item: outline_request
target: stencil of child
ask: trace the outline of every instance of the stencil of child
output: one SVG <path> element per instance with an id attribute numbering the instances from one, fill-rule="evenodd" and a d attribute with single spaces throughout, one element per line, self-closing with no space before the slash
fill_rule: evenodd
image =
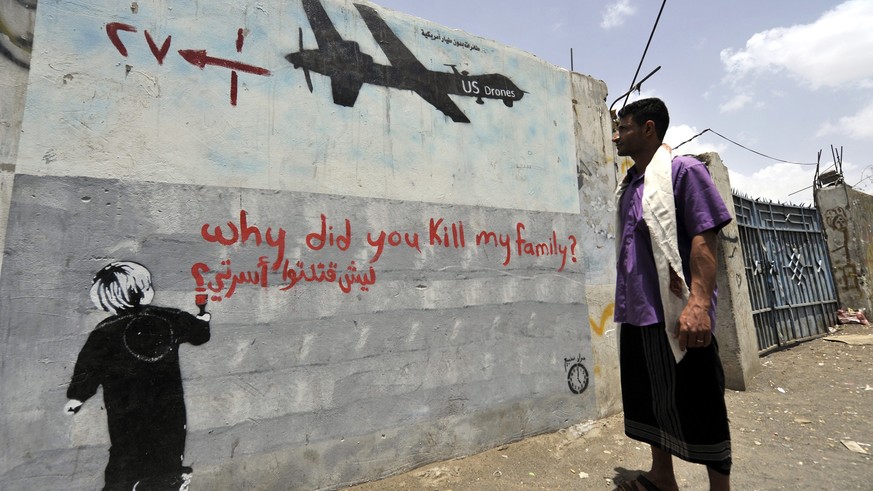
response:
<path id="1" fill-rule="evenodd" d="M 137 262 L 112 262 L 96 273 L 90 293 L 94 305 L 112 315 L 99 323 L 89 336 L 79 354 L 67 393 L 66 414 L 75 414 L 102 384 L 110 439 L 109 459 L 105 472 L 104 490 L 152 490 L 187 489 L 192 468 L 183 466 L 187 421 L 179 359 L 179 346 L 183 343 L 201 345 L 210 339 L 210 313 L 196 316 L 180 310 L 149 305 L 154 297 L 151 275 L 147 268 Z"/>

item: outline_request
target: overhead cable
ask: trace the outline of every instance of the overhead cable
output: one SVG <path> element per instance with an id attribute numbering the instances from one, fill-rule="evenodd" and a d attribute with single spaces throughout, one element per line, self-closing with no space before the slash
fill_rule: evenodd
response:
<path id="1" fill-rule="evenodd" d="M 663 0 L 657 17 L 652 29 L 642 56 L 637 68 L 632 82 L 630 85 L 630 89 L 626 94 L 622 107 L 627 104 L 631 92 L 637 84 L 636 81 L 650 45 L 656 30 L 663 11 L 666 4 L 666 0 Z M 640 83 L 641 86 L 642 81 Z"/>
<path id="2" fill-rule="evenodd" d="M 691 141 L 699 137 L 705 133 L 710 132 L 733 144 L 758 155 L 772 160 L 784 163 L 796 165 L 803 165 L 810 166 L 819 165 L 815 162 L 810 163 L 808 162 L 800 162 L 784 160 L 770 156 L 750 148 L 735 141 L 725 136 L 710 128 L 706 128 L 706 129 L 673 148 L 674 150 Z"/>

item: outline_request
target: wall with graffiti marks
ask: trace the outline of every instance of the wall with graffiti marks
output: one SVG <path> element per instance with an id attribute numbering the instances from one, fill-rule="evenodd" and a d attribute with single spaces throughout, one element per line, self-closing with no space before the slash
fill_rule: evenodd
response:
<path id="1" fill-rule="evenodd" d="M 612 414 L 621 410 L 621 400 L 617 353 L 616 325 L 613 321 L 615 282 L 615 211 L 613 192 L 619 179 L 623 176 L 611 143 L 612 122 L 608 111 L 599 103 L 607 98 L 606 87 L 586 77 L 575 77 L 573 81 L 574 107 L 579 201 L 583 203 L 579 226 L 580 247 L 585 252 L 580 256 L 586 276 L 585 287 L 585 301 L 588 306 L 589 316 L 581 320 L 580 329 L 587 329 L 591 338 L 592 356 L 590 363 L 593 377 L 598 383 L 594 386 L 600 416 Z"/>
<path id="2" fill-rule="evenodd" d="M 866 309 L 869 313 L 873 307 L 873 250 L 869 247 L 873 241 L 873 226 L 870 222 L 869 218 L 873 212 L 873 196 L 857 191 L 846 185 L 840 185 L 816 190 L 816 205 L 823 218 L 836 289 L 841 308 Z"/>
<path id="3" fill-rule="evenodd" d="M 16 153 L 24 102 L 24 92 L 31 56 L 36 9 L 36 1 L 1 0 L 0 5 L 0 87 L 4 91 L 0 100 L 0 164 L 10 165 Z"/>
<path id="4" fill-rule="evenodd" d="M 297 2 L 244 2 L 232 10 L 217 4 L 166 7 L 141 3 L 135 9 L 105 0 L 87 5 L 50 5 L 37 21 L 37 37 L 52 45 L 51 62 L 33 64 L 27 116 L 21 148 L 22 172 L 43 175 L 70 175 L 220 186 L 232 181 L 242 187 L 573 213 L 579 210 L 578 197 L 571 184 L 576 181 L 569 97 L 570 79 L 565 71 L 544 68 L 542 61 L 513 49 L 359 3 L 316 0 Z M 52 109 L 77 101 L 63 117 Z"/>
<path id="5" fill-rule="evenodd" d="M 11 198 L 11 190 L 23 114 L 25 93 L 32 48 L 35 19 L 36 0 L 0 0 L 0 248 L 5 238 L 5 224 Z M 0 269 L 4 258 L 0 254 Z"/>
<path id="6" fill-rule="evenodd" d="M 363 2 L 316 0 L 176 4 L 97 2 L 43 2 L 35 14 L 29 72 L 14 160 L 8 163 L 11 184 L 0 285 L 0 488 L 4 489 L 334 489 L 433 461 L 468 454 L 614 412 L 614 353 L 608 337 L 613 228 L 612 194 L 616 179 L 603 82 L 557 69 L 524 52 Z"/>
<path id="7" fill-rule="evenodd" d="M 754 322 L 751 298 L 748 284 L 744 281 L 746 269 L 739 227 L 737 223 L 735 210 L 731 208 L 733 220 L 720 230 L 717 254 L 718 267 L 717 278 L 718 299 L 716 309 L 716 325 L 715 332 L 719 346 L 719 352 L 724 370 L 726 387 L 733 390 L 745 390 L 752 380 L 762 369 L 759 354 L 759 349 Z M 733 199 L 728 170 L 717 153 L 707 153 L 695 156 L 705 164 L 725 203 L 732 203 Z"/>

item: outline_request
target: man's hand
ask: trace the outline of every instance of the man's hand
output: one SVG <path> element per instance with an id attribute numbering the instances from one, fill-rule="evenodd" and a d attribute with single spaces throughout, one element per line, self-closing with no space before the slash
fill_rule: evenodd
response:
<path id="1" fill-rule="evenodd" d="M 711 343 L 712 339 L 711 328 L 711 322 L 708 305 L 702 305 L 696 301 L 693 305 L 690 300 L 679 316 L 677 335 L 679 341 L 680 349 L 708 347 Z"/>

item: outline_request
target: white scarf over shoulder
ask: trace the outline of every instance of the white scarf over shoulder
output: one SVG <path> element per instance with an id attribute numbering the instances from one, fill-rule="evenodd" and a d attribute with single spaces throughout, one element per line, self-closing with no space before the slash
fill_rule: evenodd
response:
<path id="1" fill-rule="evenodd" d="M 680 349 L 677 334 L 679 317 L 689 299 L 690 291 L 684 280 L 682 262 L 678 247 L 677 223 L 672 176 L 672 153 L 664 146 L 660 146 L 645 171 L 642 204 L 643 219 L 650 233 L 653 253 L 657 271 L 666 332 L 672 351 L 677 363 L 684 357 L 685 351 Z M 670 291 L 671 269 L 682 280 L 682 297 L 678 296 Z M 620 198 L 630 182 L 623 180 L 616 192 L 617 224 L 621 225 L 620 208 Z M 618 257 L 621 242 L 620 237 L 616 240 L 616 257 Z"/>

